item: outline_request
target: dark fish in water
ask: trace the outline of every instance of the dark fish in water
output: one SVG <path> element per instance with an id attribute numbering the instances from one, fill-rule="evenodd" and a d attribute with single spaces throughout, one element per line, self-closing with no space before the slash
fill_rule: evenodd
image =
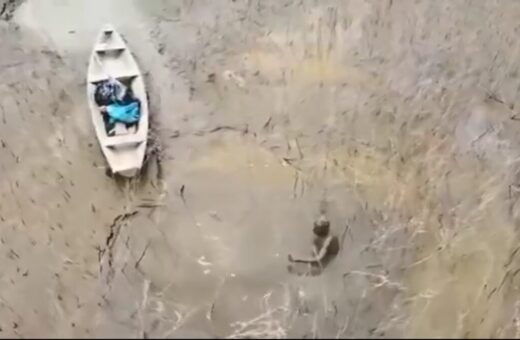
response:
<path id="1" fill-rule="evenodd" d="M 264 131 L 265 130 L 270 127 L 270 124 L 272 120 L 272 116 L 269 117 L 269 118 L 263 126 Z"/>
<path id="2" fill-rule="evenodd" d="M 143 203 L 138 205 L 139 208 L 154 208 L 164 206 L 164 204 L 154 203 Z"/>
<path id="3" fill-rule="evenodd" d="M 185 187 L 184 183 L 181 187 L 179 193 L 180 191 L 180 195 L 183 201 L 185 200 L 184 195 Z"/>

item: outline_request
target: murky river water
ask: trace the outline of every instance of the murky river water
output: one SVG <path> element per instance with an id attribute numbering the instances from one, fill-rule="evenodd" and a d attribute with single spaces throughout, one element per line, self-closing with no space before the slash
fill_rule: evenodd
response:
<path id="1" fill-rule="evenodd" d="M 0 336 L 217 337 L 495 337 L 520 336 L 518 290 L 518 156 L 517 92 L 520 87 L 517 38 L 520 4 L 502 1 L 221 1 L 25 0 L 9 22 L 0 21 L 0 163 L 2 174 L 0 181 Z M 160 163 L 152 158 L 146 174 L 141 181 L 119 182 L 105 176 L 104 163 L 91 126 L 85 95 L 85 74 L 90 49 L 100 25 L 111 21 L 126 38 L 146 76 L 154 125 L 153 139 L 160 150 Z M 299 277 L 287 274 L 287 253 L 308 254 L 312 224 L 324 199 L 333 227 L 343 243 L 342 252 L 320 277 Z"/>

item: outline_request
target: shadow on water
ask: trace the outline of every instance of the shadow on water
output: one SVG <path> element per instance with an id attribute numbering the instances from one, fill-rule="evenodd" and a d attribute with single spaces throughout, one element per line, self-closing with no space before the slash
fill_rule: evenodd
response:
<path id="1" fill-rule="evenodd" d="M 146 94 L 146 98 L 149 110 L 149 128 L 147 144 L 147 148 L 144 159 L 143 164 L 138 177 L 139 187 L 142 188 L 149 184 L 151 184 L 155 189 L 159 189 L 156 185 L 163 182 L 163 169 L 162 165 L 163 153 L 163 145 L 160 138 L 159 129 L 160 123 L 155 113 L 157 112 L 150 89 L 152 89 L 151 82 L 151 75 L 147 72 L 143 74 L 145 85 L 147 89 Z M 138 57 L 134 56 L 138 61 L 139 63 Z"/>

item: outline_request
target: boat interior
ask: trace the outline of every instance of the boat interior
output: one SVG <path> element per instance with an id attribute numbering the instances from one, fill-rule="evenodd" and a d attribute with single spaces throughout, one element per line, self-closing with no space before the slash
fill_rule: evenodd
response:
<path id="1" fill-rule="evenodd" d="M 95 52 L 93 56 L 94 62 L 91 66 L 90 83 L 95 86 L 111 77 L 116 79 L 126 86 L 131 89 L 133 94 L 139 98 L 140 91 L 136 88 L 135 79 L 141 76 L 131 55 L 120 35 L 110 28 L 105 28 L 102 32 L 101 36 L 95 46 L 94 50 Z M 138 133 L 139 123 L 130 125 L 118 122 L 114 126 L 113 130 L 107 132 L 107 121 L 103 120 L 108 137 L 118 136 Z"/>

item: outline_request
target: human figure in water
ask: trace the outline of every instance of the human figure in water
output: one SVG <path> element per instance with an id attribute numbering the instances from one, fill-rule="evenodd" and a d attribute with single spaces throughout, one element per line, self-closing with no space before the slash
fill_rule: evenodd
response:
<path id="1" fill-rule="evenodd" d="M 330 235 L 330 223 L 322 211 L 321 215 L 318 220 L 314 222 L 313 231 L 314 235 L 312 256 L 308 258 L 295 258 L 289 254 L 288 258 L 291 263 L 288 267 L 289 272 L 299 275 L 314 276 L 321 274 L 323 270 L 338 254 L 340 249 L 339 240 L 336 235 Z M 297 263 L 303 264 L 307 264 L 305 270 L 297 270 Z"/>

